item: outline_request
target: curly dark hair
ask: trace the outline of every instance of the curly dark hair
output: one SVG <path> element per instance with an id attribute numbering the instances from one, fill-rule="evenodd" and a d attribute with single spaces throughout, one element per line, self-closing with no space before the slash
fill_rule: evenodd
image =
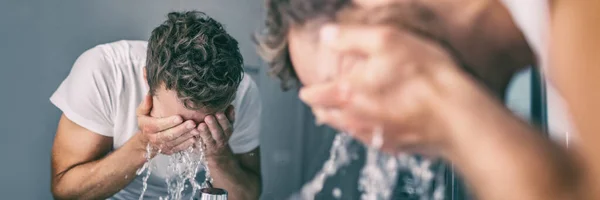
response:
<path id="1" fill-rule="evenodd" d="M 303 25 L 308 21 L 321 18 L 323 22 L 334 19 L 338 11 L 351 4 L 351 0 L 266 0 L 267 14 L 265 25 L 265 29 L 254 37 L 255 41 L 258 45 L 258 49 L 259 53 L 269 66 L 269 74 L 278 77 L 281 81 L 281 86 L 283 90 L 287 90 L 299 84 L 299 82 L 290 59 L 288 48 L 287 34 L 290 28 L 297 25 L 299 26 Z"/>
<path id="2" fill-rule="evenodd" d="M 163 83 L 168 90 L 174 89 L 186 108 L 195 110 L 202 109 L 220 110 L 225 108 L 233 101 L 238 87 L 243 77 L 243 60 L 238 47 L 238 42 L 226 32 L 221 24 L 204 13 L 197 11 L 189 11 L 187 12 L 172 12 L 167 15 L 167 20 L 152 31 L 148 44 L 146 67 L 147 71 L 147 78 L 150 89 L 150 93 L 154 95 L 155 89 Z"/>

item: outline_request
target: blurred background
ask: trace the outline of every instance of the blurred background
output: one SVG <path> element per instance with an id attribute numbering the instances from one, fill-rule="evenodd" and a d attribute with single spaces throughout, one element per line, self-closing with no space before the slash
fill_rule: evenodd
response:
<path id="1" fill-rule="evenodd" d="M 260 29 L 265 13 L 262 0 L 113 0 L 91 1 L 69 0 L 56 1 L 38 0 L 1 0 L 0 5 L 0 131 L 0 191 L 1 199 L 52 199 L 50 191 L 50 152 L 58 120 L 61 112 L 50 103 L 48 99 L 69 72 L 75 59 L 86 50 L 96 45 L 124 39 L 131 40 L 147 40 L 152 29 L 161 23 L 169 11 L 182 10 L 199 10 L 205 12 L 225 25 L 226 29 L 239 41 L 247 71 L 257 83 L 261 91 L 263 106 L 261 141 L 263 180 L 263 199 L 284 199 L 297 190 L 319 170 L 328 156 L 334 131 L 325 127 L 315 127 L 312 114 L 297 98 L 296 91 L 282 92 L 277 81 L 267 76 L 264 64 L 256 54 L 251 35 Z M 538 90 L 532 92 L 532 88 L 543 88 L 543 84 L 536 84 L 529 70 L 514 78 L 508 97 L 508 106 L 519 115 L 528 120 L 532 118 L 532 110 L 543 109 L 543 96 L 536 96 Z M 357 178 L 363 162 L 361 158 L 327 181 L 324 191 L 317 199 L 331 199 L 331 188 L 338 187 L 344 192 L 342 198 L 351 196 L 358 197 Z M 362 147 L 356 145 L 358 153 Z"/>

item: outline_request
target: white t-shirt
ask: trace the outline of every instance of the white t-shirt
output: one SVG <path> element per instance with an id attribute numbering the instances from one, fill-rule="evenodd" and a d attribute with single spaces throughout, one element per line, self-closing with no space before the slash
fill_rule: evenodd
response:
<path id="1" fill-rule="evenodd" d="M 516 24 L 522 31 L 532 49 L 536 54 L 542 71 L 546 74 L 546 77 L 550 76 L 548 68 L 549 38 L 550 34 L 549 27 L 550 18 L 549 13 L 549 6 L 547 0 L 501 0 L 511 13 L 512 17 Z M 567 143 L 576 133 L 571 124 L 571 118 L 563 99 L 555 88 L 552 82 L 546 79 L 546 83 L 547 117 L 549 129 L 552 138 L 561 143 Z"/>
<path id="2" fill-rule="evenodd" d="M 95 133 L 113 138 L 114 149 L 121 148 L 138 130 L 136 109 L 148 91 L 147 83 L 143 77 L 143 71 L 146 61 L 147 42 L 143 41 L 122 41 L 99 45 L 83 53 L 76 61 L 70 73 L 49 100 L 62 111 L 64 115 L 77 124 Z M 261 105 L 258 88 L 249 75 L 245 75 L 239 86 L 235 99 L 232 104 L 235 108 L 236 118 L 234 125 L 234 132 L 229 141 L 230 147 L 234 153 L 245 153 L 259 147 L 259 140 Z M 152 165 L 156 166 L 148 180 L 148 187 L 145 195 L 145 199 L 156 199 L 167 195 L 167 186 L 165 180 L 168 163 L 168 156 L 158 155 L 152 161 Z M 113 196 L 111 199 L 138 199 L 142 188 L 142 178 L 145 173 L 139 176 L 125 188 Z"/>

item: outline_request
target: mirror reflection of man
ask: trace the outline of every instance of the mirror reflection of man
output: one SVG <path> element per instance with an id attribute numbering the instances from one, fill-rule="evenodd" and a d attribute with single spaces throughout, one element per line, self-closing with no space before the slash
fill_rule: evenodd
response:
<path id="1" fill-rule="evenodd" d="M 168 195 L 165 179 L 169 160 L 167 156 L 190 148 L 197 148 L 197 144 L 204 144 L 206 161 L 215 187 L 223 188 L 228 191 L 230 199 L 258 199 L 261 189 L 259 140 L 261 104 L 257 87 L 251 78 L 243 73 L 243 60 L 239 50 L 237 41 L 226 32 L 220 23 L 201 12 L 170 12 L 167 20 L 152 32 L 149 42 L 137 41 L 121 41 L 99 45 L 83 53 L 76 61 L 70 73 L 50 99 L 63 113 L 59 122 L 52 152 L 52 193 L 56 199 L 139 199 L 143 186 L 143 174 L 137 177 L 136 172 L 146 161 L 146 150 L 148 143 L 154 151 L 152 163 L 156 166 L 148 179 L 144 199 L 157 199 Z M 189 200 L 192 190 L 189 186 L 184 192 Z"/>
<path id="2" fill-rule="evenodd" d="M 462 68 L 466 72 L 499 99 L 504 99 L 508 85 L 515 73 L 535 63 L 535 56 L 522 32 L 512 20 L 510 11 L 497 0 L 482 1 L 472 0 L 445 1 L 425 0 L 403 1 L 397 0 L 267 0 L 266 30 L 258 42 L 272 73 L 280 79 L 285 90 L 300 82 L 302 86 L 308 87 L 321 84 L 335 78 L 339 75 L 338 71 L 352 71 L 345 67 L 353 65 L 336 66 L 330 63 L 329 68 L 320 64 L 325 59 L 314 59 L 330 52 L 319 44 L 319 30 L 324 25 L 354 18 L 370 18 L 363 16 L 342 15 L 342 12 L 351 8 L 368 10 L 379 6 L 383 3 L 396 3 L 394 13 L 398 15 L 399 23 L 407 30 L 418 35 L 420 39 L 430 41 L 448 51 Z M 396 191 L 392 199 L 419 199 L 416 195 L 404 191 L 404 178 L 399 178 Z M 372 38 L 365 34 L 360 36 L 362 41 L 373 43 L 378 38 Z M 385 12 L 374 13 L 365 13 L 374 19 L 383 16 Z M 362 137 L 364 143 L 370 144 L 370 138 Z M 346 123 L 357 126 L 363 123 Z M 321 111 L 313 107 L 313 112 Z"/>

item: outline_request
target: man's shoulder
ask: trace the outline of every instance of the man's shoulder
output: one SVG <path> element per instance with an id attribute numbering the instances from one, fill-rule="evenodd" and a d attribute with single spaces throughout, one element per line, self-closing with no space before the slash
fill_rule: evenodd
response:
<path id="1" fill-rule="evenodd" d="M 132 59 L 136 58 L 145 60 L 145 56 L 147 47 L 147 42 L 138 40 L 120 40 L 114 42 L 99 44 L 87 50 L 79 56 L 79 58 L 109 61 L 111 61 L 106 64 L 114 63 L 120 59 L 124 59 L 127 58 Z"/>
<path id="2" fill-rule="evenodd" d="M 253 94 L 255 93 L 251 91 L 258 90 L 258 88 L 254 80 L 253 79 L 249 74 L 245 73 L 244 74 L 243 78 L 238 87 L 237 94 L 237 98 L 241 98 L 247 95 L 256 95 L 258 94 Z"/>
<path id="3" fill-rule="evenodd" d="M 117 61 L 117 63 L 120 62 L 140 61 L 145 61 L 146 57 L 147 43 L 146 41 L 136 40 L 121 40 L 113 42 L 102 44 L 97 46 L 98 48 L 102 48 L 105 55 L 108 59 Z"/>
<path id="4" fill-rule="evenodd" d="M 139 83 L 143 77 L 139 76 L 139 80 L 129 78 L 141 74 L 145 63 L 145 54 L 146 42 L 142 41 L 126 40 L 115 41 L 115 42 L 100 44 L 87 50 L 78 57 L 73 66 L 68 78 L 71 84 L 80 84 L 92 80 L 97 84 L 103 85 L 102 89 L 113 92 L 109 97 L 116 98 L 118 94 L 126 84 L 130 89 L 126 91 L 131 92 L 144 89 L 142 84 Z M 143 52 L 143 55 L 133 52 Z M 132 87 L 140 88 L 134 90 Z"/>
<path id="5" fill-rule="evenodd" d="M 243 78 L 238 87 L 238 88 L 234 102 L 232 103 L 235 108 L 240 108 L 249 106 L 253 107 L 256 103 L 260 102 L 260 96 L 257 85 L 251 76 L 245 73 Z"/>
<path id="6" fill-rule="evenodd" d="M 110 43 L 99 44 L 98 46 L 112 47 L 115 48 L 129 48 L 133 46 L 134 47 L 141 47 L 146 48 L 147 46 L 147 41 L 139 40 L 117 40 L 119 41 L 108 42 Z"/>

